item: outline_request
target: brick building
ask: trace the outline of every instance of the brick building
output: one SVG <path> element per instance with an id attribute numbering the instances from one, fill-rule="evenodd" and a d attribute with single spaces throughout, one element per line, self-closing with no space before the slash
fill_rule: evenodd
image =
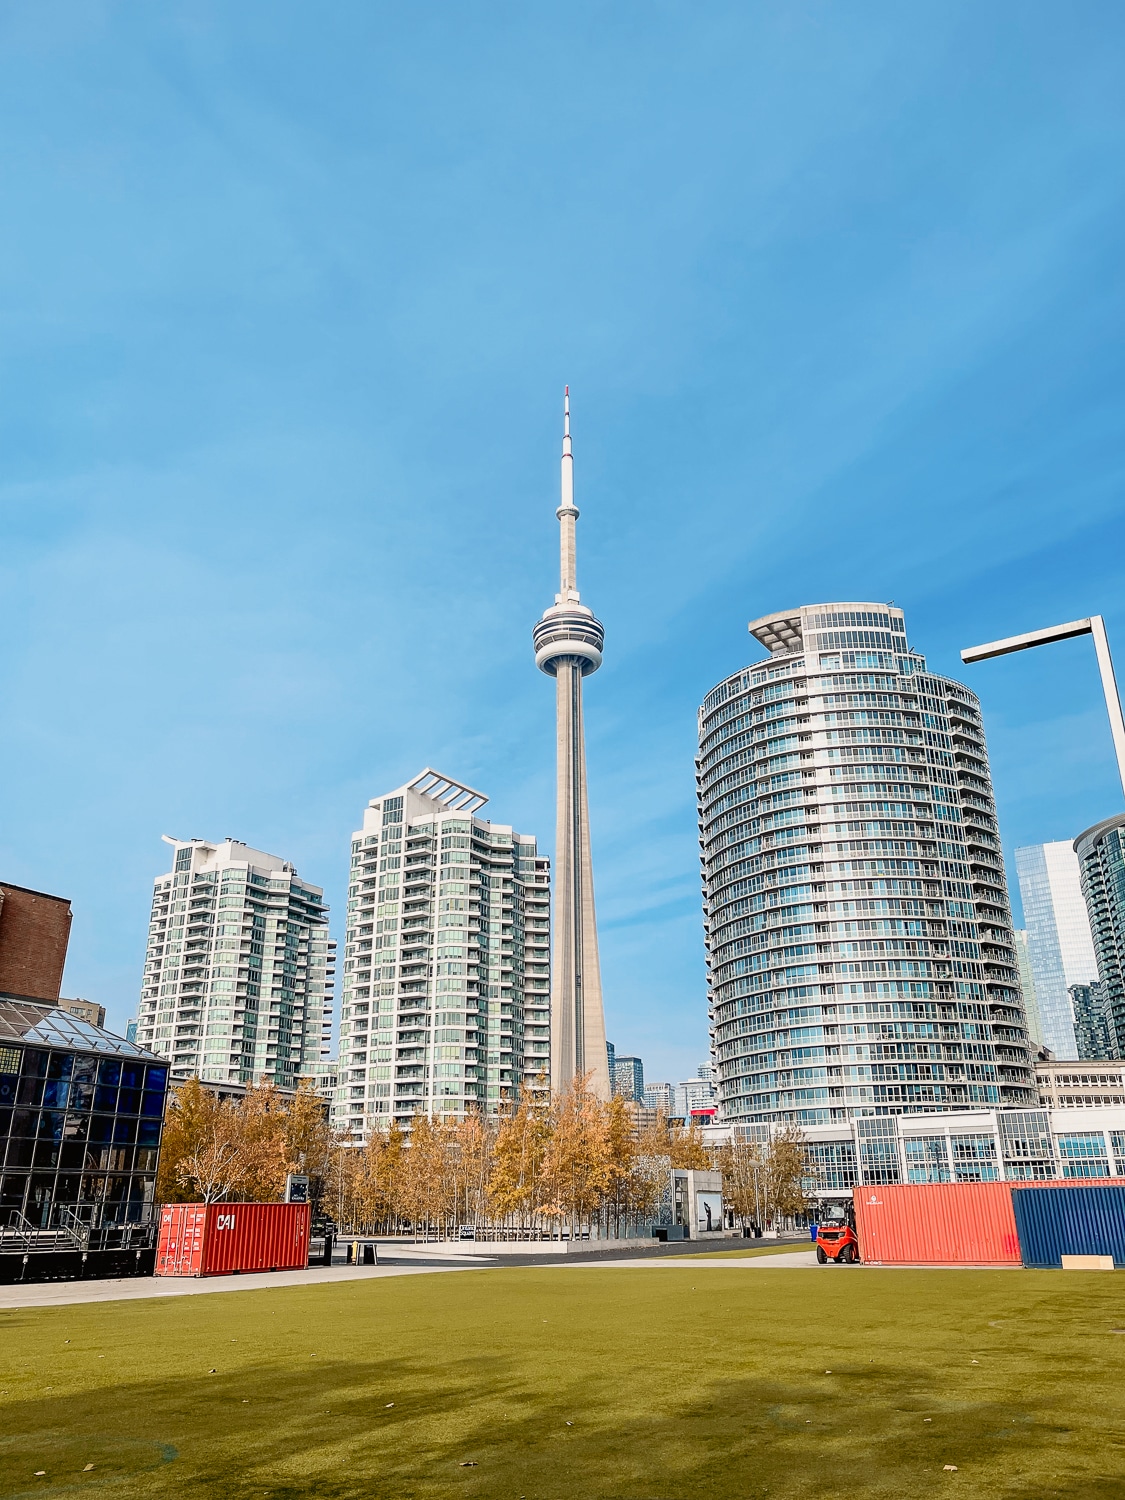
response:
<path id="1" fill-rule="evenodd" d="M 72 918 L 69 900 L 0 881 L 0 992 L 53 1003 L 59 1000 Z"/>

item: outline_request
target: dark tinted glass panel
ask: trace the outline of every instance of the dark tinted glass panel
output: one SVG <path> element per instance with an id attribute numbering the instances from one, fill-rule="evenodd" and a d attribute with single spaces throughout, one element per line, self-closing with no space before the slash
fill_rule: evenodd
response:
<path id="1" fill-rule="evenodd" d="M 122 1117 L 117 1119 L 115 1123 L 113 1139 L 118 1143 L 133 1143 L 136 1139 L 138 1121 Z"/>
<path id="2" fill-rule="evenodd" d="M 35 1169 L 48 1169 L 58 1167 L 60 1146 L 52 1140 L 41 1140 L 36 1143 L 33 1164 Z"/>
<path id="3" fill-rule="evenodd" d="M 11 1133 L 12 1115 L 12 1111 L 7 1108 L 0 1107 L 0 1149 L 2 1149 L 2 1143 Z"/>
<path id="4" fill-rule="evenodd" d="M 30 1168 L 34 1147 L 34 1142 L 30 1139 L 13 1139 L 8 1144 L 6 1163 L 6 1168 Z"/>
<path id="5" fill-rule="evenodd" d="M 150 1065 L 147 1070 L 147 1087 L 151 1089 L 159 1088 L 165 1089 L 167 1081 L 167 1067 Z"/>
<path id="6" fill-rule="evenodd" d="M 141 1145 L 154 1146 L 159 1145 L 160 1131 L 160 1122 L 142 1119 L 139 1123 L 137 1140 Z"/>
<path id="7" fill-rule="evenodd" d="M 89 1135 L 90 1143 L 107 1142 L 112 1138 L 113 1119 L 109 1116 L 95 1114 L 91 1116 Z"/>
<path id="8" fill-rule="evenodd" d="M 141 1110 L 142 1115 L 150 1117 L 161 1117 L 164 1109 L 164 1094 L 160 1092 L 154 1092 L 146 1091 L 143 1096 Z"/>
<path id="9" fill-rule="evenodd" d="M 12 1121 L 11 1132 L 13 1136 L 34 1136 L 37 1130 L 37 1112 L 26 1109 L 15 1109 L 12 1113 Z"/>
<path id="10" fill-rule="evenodd" d="M 95 1081 L 97 1066 L 97 1059 L 89 1056 L 77 1056 L 75 1060 L 73 1074 L 73 1078 L 76 1082 L 91 1083 Z"/>
<path id="11" fill-rule="evenodd" d="M 89 1110 L 92 1102 L 94 1091 L 93 1086 L 89 1083 L 74 1081 L 71 1085 L 69 1105 L 71 1109 Z"/>
<path id="12" fill-rule="evenodd" d="M 117 1107 L 117 1088 L 110 1086 L 100 1086 L 95 1089 L 94 1108 L 100 1110 L 115 1111 Z"/>
<path id="13" fill-rule="evenodd" d="M 27 1187 L 27 1175 L 10 1174 L 6 1172 L 0 1190 L 0 1208 L 6 1214 L 14 1209 L 18 1211 L 22 1209 Z"/>
<path id="14" fill-rule="evenodd" d="M 155 1172 L 157 1164 L 158 1153 L 156 1149 L 138 1147 L 135 1160 L 135 1171 Z"/>
<path id="15" fill-rule="evenodd" d="M 140 1109 L 141 1095 L 139 1090 L 122 1087 L 119 1093 L 118 1104 L 118 1111 L 125 1114 L 137 1114 Z"/>
<path id="16" fill-rule="evenodd" d="M 116 1085 L 120 1082 L 121 1066 L 119 1061 L 111 1059 L 104 1059 L 100 1062 L 98 1079 L 101 1084 Z"/>
<path id="17" fill-rule="evenodd" d="M 31 1178 L 26 1211 L 27 1217 L 34 1223 L 45 1227 L 49 1217 L 54 1187 L 54 1173 L 48 1174 L 33 1174 Z"/>
<path id="18" fill-rule="evenodd" d="M 0 1075 L 0 1103 L 10 1103 L 14 1101 L 18 1087 L 17 1078 L 13 1075 Z"/>
<path id="19" fill-rule="evenodd" d="M 76 1203 L 79 1199 L 81 1178 L 76 1174 L 60 1175 L 56 1180 L 54 1198 L 56 1203 Z"/>
<path id="20" fill-rule="evenodd" d="M 64 1080 L 54 1080 L 48 1079 L 43 1086 L 43 1106 L 50 1108 L 64 1108 L 68 1102 L 69 1082 Z"/>
<path id="21" fill-rule="evenodd" d="M 121 1086 L 125 1088 L 138 1089 L 142 1087 L 144 1082 L 144 1065 L 136 1062 L 126 1062 L 122 1064 Z"/>
<path id="22" fill-rule="evenodd" d="M 37 1106 L 41 1103 L 43 1090 L 43 1080 L 33 1076 L 25 1075 L 21 1077 L 18 1094 L 18 1102 L 25 1105 Z"/>
<path id="23" fill-rule="evenodd" d="M 71 1054 L 53 1052 L 48 1054 L 47 1075 L 48 1079 L 67 1079 L 71 1077 L 74 1059 Z"/>
<path id="24" fill-rule="evenodd" d="M 90 1120 L 88 1115 L 68 1112 L 64 1128 L 64 1139 L 71 1140 L 85 1140 L 88 1134 Z"/>
<path id="25" fill-rule="evenodd" d="M 86 1164 L 86 1148 L 83 1142 L 64 1142 L 59 1152 L 59 1165 L 61 1170 L 81 1170 Z"/>
<path id="26" fill-rule="evenodd" d="M 46 1073 L 49 1053 L 33 1049 L 27 1049 L 24 1054 L 24 1059 L 22 1073 L 24 1077 L 30 1076 L 41 1077 Z"/>
<path id="27" fill-rule="evenodd" d="M 40 1116 L 38 1134 L 39 1138 L 60 1141 L 63 1134 L 65 1115 L 60 1111 L 45 1111 Z"/>

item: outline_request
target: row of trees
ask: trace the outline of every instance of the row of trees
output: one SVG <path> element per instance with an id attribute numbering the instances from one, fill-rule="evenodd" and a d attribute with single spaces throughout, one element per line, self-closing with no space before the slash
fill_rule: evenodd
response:
<path id="1" fill-rule="evenodd" d="M 194 1079 L 176 1091 L 165 1128 L 158 1192 L 161 1201 L 275 1201 L 282 1196 L 287 1174 L 300 1171 L 320 1180 L 325 1208 L 342 1227 L 361 1232 L 389 1232 L 406 1225 L 444 1236 L 466 1225 L 523 1232 L 622 1235 L 656 1215 L 673 1167 L 722 1170 L 725 1197 L 743 1223 L 766 1225 L 802 1211 L 806 1157 L 800 1133 L 789 1132 L 765 1146 L 738 1141 L 709 1153 L 697 1128 L 684 1130 L 661 1118 L 639 1132 L 622 1098 L 600 1101 L 579 1078 L 573 1088 L 542 1105 L 524 1097 L 505 1117 L 416 1115 L 408 1138 L 393 1122 L 359 1149 L 332 1135 L 321 1100 L 308 1085 L 285 1097 L 269 1084 L 251 1088 L 239 1102 L 221 1101 Z"/>
<path id="2" fill-rule="evenodd" d="M 473 1114 L 462 1119 L 415 1117 L 408 1142 L 397 1127 L 372 1135 L 363 1149 L 340 1152 L 331 1180 L 333 1210 L 340 1222 L 371 1231 L 390 1229 L 405 1221 L 440 1235 L 467 1226 L 550 1233 L 567 1226 L 572 1235 L 587 1232 L 616 1237 L 656 1214 L 673 1166 L 706 1168 L 712 1165 L 698 1129 L 683 1131 L 662 1120 L 638 1133 L 622 1098 L 600 1101 L 581 1082 L 543 1107 L 523 1098 L 510 1114 L 495 1120 Z"/>
<path id="3" fill-rule="evenodd" d="M 250 1088 L 241 1100 L 221 1100 L 195 1078 L 174 1090 L 165 1121 L 156 1190 L 159 1202 L 276 1201 L 283 1196 L 288 1173 L 324 1174 L 332 1158 L 334 1142 L 324 1110 L 324 1101 L 310 1085 L 303 1084 L 294 1095 L 283 1095 L 270 1083 Z"/>

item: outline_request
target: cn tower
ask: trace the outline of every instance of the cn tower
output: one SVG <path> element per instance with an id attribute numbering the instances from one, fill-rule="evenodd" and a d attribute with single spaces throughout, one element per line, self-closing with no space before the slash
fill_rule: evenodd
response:
<path id="1" fill-rule="evenodd" d="M 591 610 L 580 602 L 576 571 L 576 523 L 579 513 L 573 501 L 573 463 L 570 429 L 569 387 L 564 394 L 564 427 L 561 466 L 561 501 L 556 513 L 560 524 L 560 590 L 533 631 L 536 665 L 556 680 L 557 744 L 557 824 L 554 872 L 554 940 L 551 1005 L 551 1081 L 554 1091 L 568 1090 L 578 1076 L 589 1074 L 590 1091 L 604 1100 L 611 1096 L 597 938 L 588 814 L 582 696 L 582 679 L 601 665 L 604 629 Z"/>

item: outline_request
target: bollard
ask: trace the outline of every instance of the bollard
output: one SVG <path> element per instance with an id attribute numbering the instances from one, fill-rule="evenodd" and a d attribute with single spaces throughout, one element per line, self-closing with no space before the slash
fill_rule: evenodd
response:
<path id="1" fill-rule="evenodd" d="M 332 1265 L 333 1245 L 333 1238 L 331 1232 L 326 1231 L 324 1237 L 324 1242 L 322 1260 L 322 1264 L 329 1267 Z"/>

